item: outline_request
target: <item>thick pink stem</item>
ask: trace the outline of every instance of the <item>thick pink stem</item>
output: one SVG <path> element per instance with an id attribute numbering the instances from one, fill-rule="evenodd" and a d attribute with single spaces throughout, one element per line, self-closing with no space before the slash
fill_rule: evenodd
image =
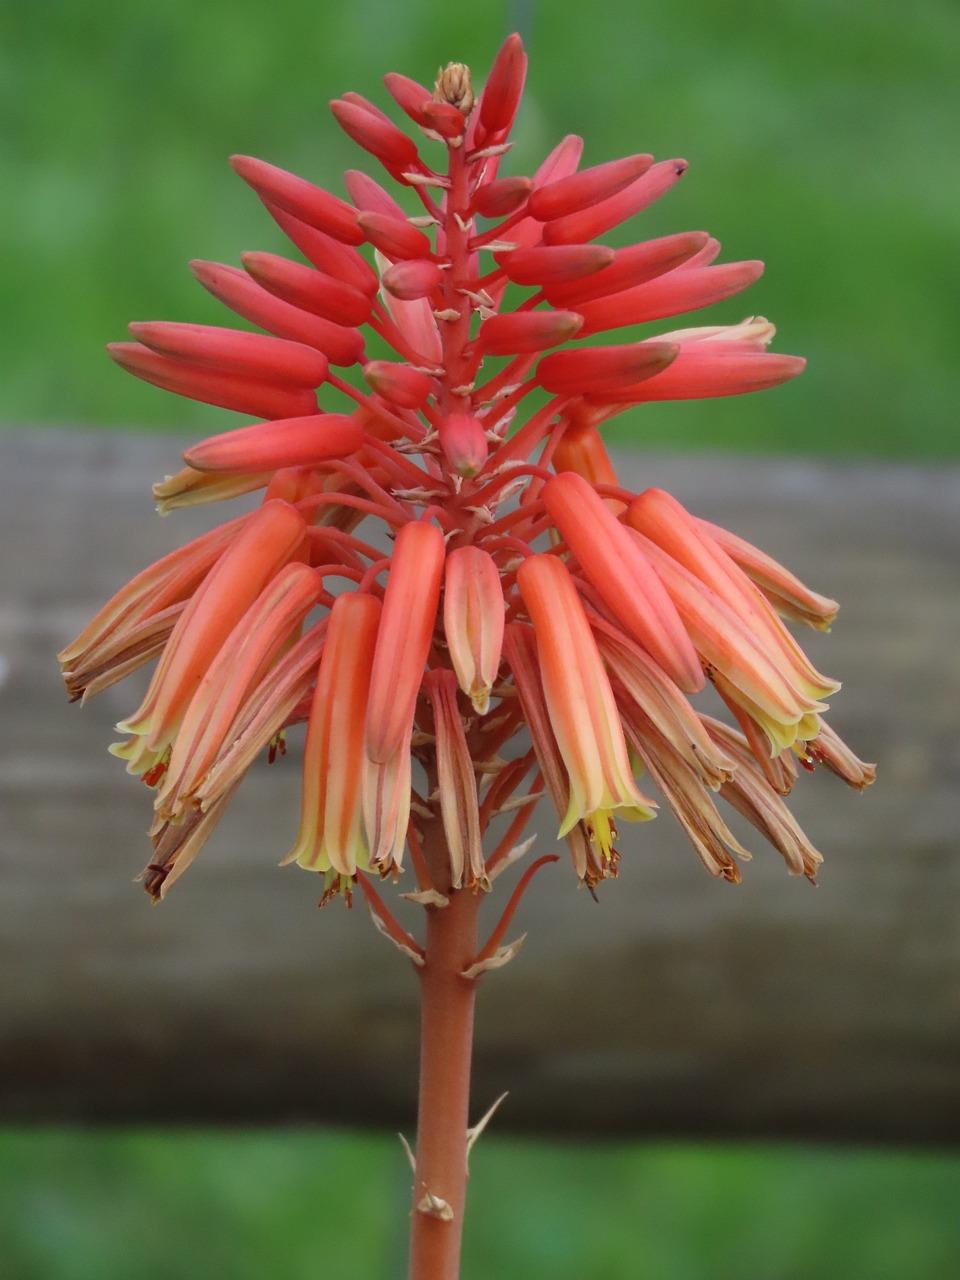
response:
<path id="1" fill-rule="evenodd" d="M 468 890 L 453 891 L 448 907 L 427 909 L 426 960 L 420 971 L 421 991 L 420 1074 L 416 1163 L 411 1222 L 410 1280 L 458 1280 L 466 1195 L 470 1078 L 476 981 L 460 976 L 476 955 L 479 896 Z"/>

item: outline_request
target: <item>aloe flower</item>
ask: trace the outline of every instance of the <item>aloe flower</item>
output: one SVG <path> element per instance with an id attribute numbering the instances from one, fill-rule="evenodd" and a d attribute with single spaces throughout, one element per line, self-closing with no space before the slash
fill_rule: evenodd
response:
<path id="1" fill-rule="evenodd" d="M 636 781 L 643 772 L 711 875 L 734 883 L 748 851 L 726 821 L 737 812 L 783 857 L 789 872 L 814 881 L 821 859 L 784 804 L 802 770 L 821 764 L 858 790 L 875 777 L 826 722 L 838 683 L 812 666 L 786 622 L 829 630 L 838 607 L 736 533 L 708 523 L 664 491 L 623 489 L 602 439 L 603 424 L 632 405 L 755 392 L 793 379 L 805 361 L 769 351 L 775 328 L 763 317 L 668 330 L 662 323 L 741 293 L 762 274 L 761 262 L 718 263 L 719 243 L 696 229 L 611 248 L 601 239 L 670 193 L 688 164 L 639 153 L 582 167 L 583 139 L 564 137 L 531 176 L 505 173 L 527 66 L 521 41 L 511 35 L 479 92 L 466 65 L 449 64 L 431 89 L 394 72 L 384 80 L 402 121 L 352 91 L 330 104 L 337 124 L 384 172 L 347 171 L 341 196 L 263 160 L 236 155 L 230 163 L 292 243 L 294 256 L 245 252 L 239 265 L 193 262 L 196 280 L 251 328 L 143 321 L 108 350 L 121 367 L 159 388 L 238 412 L 241 424 L 187 448 L 181 468 L 154 486 L 160 511 L 241 499 L 240 512 L 136 575 L 59 656 L 71 698 L 91 697 L 147 663 L 156 663 L 143 703 L 117 726 L 124 739 L 110 748 L 154 793 L 153 849 L 143 884 L 158 901 L 198 855 L 251 766 L 284 753 L 288 733 L 306 723 L 300 822 L 285 860 L 320 876 L 320 900 L 361 893 L 378 927 L 420 971 L 423 998 L 420 1128 L 414 1167 L 412 1276 L 456 1276 L 465 1194 L 469 1070 L 474 990 L 482 973 L 508 963 L 520 945 L 502 941 L 521 896 L 551 853 L 528 866 L 484 944 L 477 939 L 477 911 L 531 846 L 523 831 L 542 797 L 579 880 L 592 892 L 622 864 L 617 821 L 654 818 L 659 804 Z M 426 912 L 422 942 L 392 913 L 376 884 L 390 880 Z M 620 341 L 584 340 L 643 325 Z"/>

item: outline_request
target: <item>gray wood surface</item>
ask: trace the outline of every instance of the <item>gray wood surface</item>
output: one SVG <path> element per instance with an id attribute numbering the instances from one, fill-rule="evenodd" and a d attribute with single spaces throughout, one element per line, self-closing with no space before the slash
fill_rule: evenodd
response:
<path id="1" fill-rule="evenodd" d="M 942 1142 L 960 1137 L 960 859 L 957 851 L 960 679 L 960 469 L 638 453 L 622 460 L 626 483 L 664 485 L 697 511 L 757 541 L 844 604 L 831 637 L 809 636 L 814 659 L 845 682 L 832 723 L 882 770 L 876 787 L 859 797 L 825 774 L 802 780 L 793 807 L 827 858 L 818 889 L 788 877 L 775 854 L 759 846 L 739 888 L 709 880 L 666 816 L 627 835 L 621 880 L 602 889 L 599 906 L 577 890 L 566 863 L 547 869 L 516 920 L 528 943 L 515 963 L 484 980 L 479 1009 L 476 1106 L 513 1091 L 497 1124 L 556 1132 L 777 1135 Z M 134 571 L 210 521 L 210 515 L 152 516 L 148 482 L 176 468 L 179 438 L 33 429 L 0 435 L 0 717 L 0 864 L 0 1119 L 285 1120 L 409 1124 L 415 1072 L 415 985 L 405 964 L 371 928 L 363 910 L 315 909 L 315 881 L 294 869 L 275 868 L 296 827 L 297 751 L 275 768 L 256 768 L 211 846 L 158 910 L 131 881 L 146 859 L 147 798 L 105 751 L 114 721 L 133 706 L 133 691 L 121 685 L 82 710 L 65 704 L 53 655 L 105 597 Z"/>

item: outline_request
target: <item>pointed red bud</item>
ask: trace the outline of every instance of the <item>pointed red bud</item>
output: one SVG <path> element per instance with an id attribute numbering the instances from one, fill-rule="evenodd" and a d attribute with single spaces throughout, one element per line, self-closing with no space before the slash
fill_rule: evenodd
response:
<path id="1" fill-rule="evenodd" d="M 597 394 L 596 399 L 611 403 L 641 402 L 709 398 L 749 393 L 775 387 L 803 373 L 806 363 L 803 357 L 752 350 L 721 350 L 709 343 L 681 345 L 680 353 L 670 367 L 652 381 L 633 388 Z"/>
<path id="2" fill-rule="evenodd" d="M 363 367 L 363 377 L 375 392 L 390 402 L 406 409 L 420 409 L 433 390 L 433 383 L 428 375 L 408 365 L 386 361 L 371 361 Z"/>
<path id="3" fill-rule="evenodd" d="M 427 236 L 404 220 L 377 213 L 362 212 L 357 217 L 358 224 L 363 232 L 366 240 L 390 259 L 420 259 L 432 257 L 432 247 Z"/>
<path id="4" fill-rule="evenodd" d="M 532 194 L 529 204 L 530 215 L 542 222 L 554 220 L 594 206 L 626 188 L 648 170 L 654 161 L 651 155 L 637 154 L 586 169 L 540 187 Z"/>
<path id="5" fill-rule="evenodd" d="M 623 346 L 587 347 L 551 353 L 540 362 L 536 374 L 537 380 L 546 390 L 556 394 L 601 394 L 608 391 L 619 391 L 660 373 L 677 357 L 681 347 L 676 343 L 650 341 Z"/>
<path id="6" fill-rule="evenodd" d="M 688 166 L 686 160 L 671 160 L 658 163 L 620 192 L 590 207 L 546 224 L 543 230 L 544 244 L 562 244 L 581 243 L 594 239 L 647 207 L 662 196 L 683 176 Z"/>
<path id="7" fill-rule="evenodd" d="M 676 608 L 653 566 L 628 532 L 585 479 L 572 473 L 562 473 L 548 481 L 541 494 L 550 516 L 586 576 L 615 618 L 642 646 L 683 691 L 697 691 L 705 686 L 699 659 Z"/>
<path id="8" fill-rule="evenodd" d="M 237 174 L 253 188 L 261 198 L 279 206 L 303 221 L 347 244 L 356 245 L 362 243 L 363 237 L 356 225 L 355 211 L 346 202 L 317 186 L 283 169 L 252 157 L 236 155 L 230 158 L 231 165 Z"/>
<path id="9" fill-rule="evenodd" d="M 598 273 L 614 261 L 616 251 L 605 246 L 583 245 L 530 247 L 495 255 L 496 260 L 510 280 L 517 284 L 549 286 L 554 283 L 572 281 Z"/>
<path id="10" fill-rule="evenodd" d="M 710 240 L 705 232 L 690 232 L 667 236 L 616 250 L 610 264 L 597 272 L 575 280 L 545 281 L 544 291 L 553 306 L 575 306 L 579 303 L 621 292 L 664 274 L 690 261 Z"/>
<path id="11" fill-rule="evenodd" d="M 408 301 L 428 297 L 439 287 L 443 277 L 443 272 L 437 264 L 427 259 L 411 259 L 398 262 L 388 268 L 384 273 L 382 279 L 383 286 L 393 297 Z"/>
<path id="12" fill-rule="evenodd" d="M 735 295 L 747 288 L 763 274 L 764 264 L 758 260 L 702 267 L 684 266 L 631 289 L 578 305 L 584 320 L 582 335 L 643 323 L 703 308 Z"/>
<path id="13" fill-rule="evenodd" d="M 548 155 L 534 173 L 533 181 L 535 187 L 540 187 L 576 172 L 584 149 L 584 139 L 578 135 L 566 135 Z"/>
<path id="14" fill-rule="evenodd" d="M 310 267 L 271 253 L 259 252 L 243 252 L 241 257 L 244 267 L 253 278 L 271 293 L 294 306 L 346 327 L 355 327 L 367 322 L 373 302 L 369 296 L 334 278 Z"/>
<path id="15" fill-rule="evenodd" d="M 525 177 L 506 177 L 480 186 L 475 195 L 473 203 L 475 211 L 482 216 L 492 218 L 503 217 L 516 211 L 526 200 L 532 188 L 532 181 Z"/>
<path id="16" fill-rule="evenodd" d="M 342 96 L 342 102 L 350 104 L 384 122 L 391 123 L 390 118 L 385 112 L 364 96 L 354 91 L 347 91 Z"/>
<path id="17" fill-rule="evenodd" d="M 479 111 L 479 126 L 487 135 L 504 133 L 511 128 L 522 94 L 527 70 L 527 59 L 520 36 L 514 33 L 505 40 L 497 55 L 484 88 Z"/>
<path id="18" fill-rule="evenodd" d="M 316 398 L 313 391 L 229 373 L 161 355 L 138 343 L 118 342 L 107 345 L 108 353 L 115 362 L 127 371 L 154 385 L 185 397 L 257 417 L 286 417 L 313 412 L 316 408 Z"/>
<path id="19" fill-rule="evenodd" d="M 191 272 L 205 288 L 238 315 L 280 337 L 307 344 L 323 352 L 334 365 L 347 367 L 361 360 L 364 348 L 363 336 L 357 331 L 329 322 L 282 301 L 262 288 L 243 270 L 223 264 L 195 260 L 190 263 Z"/>
<path id="20" fill-rule="evenodd" d="M 390 169 L 403 169 L 414 163 L 418 157 L 417 147 L 413 140 L 380 113 L 376 113 L 354 102 L 341 99 L 331 101 L 331 111 L 345 133 L 361 147 L 375 156 Z"/>
<path id="21" fill-rule="evenodd" d="M 437 133 L 446 140 L 453 140 L 464 136 L 466 128 L 466 121 L 462 112 L 451 103 L 431 101 L 426 102 L 423 112 L 423 126 Z"/>
<path id="22" fill-rule="evenodd" d="M 334 458 L 347 457 L 363 444 L 363 430 L 357 421 L 348 415 L 315 413 L 308 416 L 294 417 L 256 424 L 210 437 L 185 451 L 184 458 L 190 466 L 202 471 L 264 471 L 290 467 L 308 466 Z"/>
<path id="23" fill-rule="evenodd" d="M 390 567 L 372 672 L 366 724 L 366 746 L 368 758 L 375 763 L 384 764 L 399 751 L 409 736 L 420 686 L 435 627 L 445 553 L 443 536 L 437 526 L 421 521 L 413 521 L 403 526 L 397 535 Z"/>
<path id="24" fill-rule="evenodd" d="M 402 207 L 385 188 L 369 175 L 360 170 L 347 170 L 344 174 L 344 184 L 351 199 L 359 211 L 382 214 L 405 222 L 407 214 Z"/>
<path id="25" fill-rule="evenodd" d="M 283 382 L 311 388 L 319 386 L 326 379 L 328 362 L 323 354 L 308 346 L 275 337 L 234 329 L 194 324 L 167 322 L 136 322 L 127 326 L 133 336 L 156 352 L 243 376 Z"/>
<path id="26" fill-rule="evenodd" d="M 489 355 L 510 355 L 536 352 L 559 344 L 569 339 L 581 328 L 582 320 L 579 314 L 569 311 L 548 311 L 513 312 L 492 317 L 482 324 L 477 339 L 480 349 Z"/>
<path id="27" fill-rule="evenodd" d="M 431 91 L 411 78 L 395 72 L 384 74 L 383 80 L 386 88 L 400 108 L 418 125 L 424 125 L 424 108 L 433 101 Z"/>
<path id="28" fill-rule="evenodd" d="M 278 206 L 265 201 L 265 207 L 287 237 L 318 270 L 372 297 L 376 294 L 379 284 L 376 273 L 357 250 L 336 240 L 324 232 L 310 226 Z"/>
<path id="29" fill-rule="evenodd" d="M 475 416 L 464 412 L 452 414 L 440 422 L 438 429 L 439 441 L 449 467 L 460 476 L 468 478 L 477 474 L 485 464 L 488 454 L 488 443 L 482 422 Z"/>

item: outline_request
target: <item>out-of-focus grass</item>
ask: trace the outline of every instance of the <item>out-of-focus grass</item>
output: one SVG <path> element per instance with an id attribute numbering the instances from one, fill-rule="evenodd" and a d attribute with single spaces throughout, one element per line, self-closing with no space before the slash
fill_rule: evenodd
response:
<path id="1" fill-rule="evenodd" d="M 930 1154 L 845 1152 L 836 1150 L 668 1145 L 592 1148 L 485 1139 L 474 1154 L 464 1280 L 635 1280 L 814 1280 L 946 1280 L 960 1269 L 960 1160 Z M 403 1274 L 408 1173 L 396 1139 L 311 1132 L 184 1133 L 48 1131 L 0 1132 L 0 1251 L 4 1280 L 177 1280 L 183 1277 L 230 1276 L 232 1280 L 316 1280 L 395 1280 Z"/>
<path id="2" fill-rule="evenodd" d="M 519 22 L 532 52 L 529 92 L 509 170 L 524 173 L 566 131 L 585 134 L 590 162 L 639 149 L 689 157 L 692 169 L 675 193 L 633 223 L 636 236 L 704 226 L 723 239 L 726 258 L 763 257 L 769 272 L 747 295 L 713 310 L 723 320 L 761 311 L 780 322 L 779 348 L 809 355 L 811 368 L 799 382 L 771 393 L 716 403 L 652 406 L 625 419 L 619 438 L 677 445 L 930 455 L 956 453 L 955 406 L 960 397 L 957 226 L 960 179 L 952 121 L 960 116 L 960 8 L 949 0 L 916 0 L 908 12 L 883 0 L 712 3 L 701 0 L 638 7 L 629 0 L 441 5 L 432 0 L 362 0 L 339 6 L 284 0 L 265 5 L 167 0 L 160 6 L 48 0 L 5 7 L 0 42 L 0 180 L 5 194 L 0 269 L 4 292 L 0 420 L 219 428 L 228 417 L 140 385 L 107 364 L 100 347 L 135 317 L 222 321 L 226 314 L 193 283 L 184 263 L 195 255 L 235 261 L 241 249 L 282 244 L 258 202 L 225 165 L 228 151 L 253 151 L 339 189 L 339 171 L 367 160 L 344 139 L 326 111 L 326 99 L 352 87 L 387 105 L 379 75 L 394 68 L 428 81 L 440 61 L 462 57 L 483 73 L 502 34 Z"/>

